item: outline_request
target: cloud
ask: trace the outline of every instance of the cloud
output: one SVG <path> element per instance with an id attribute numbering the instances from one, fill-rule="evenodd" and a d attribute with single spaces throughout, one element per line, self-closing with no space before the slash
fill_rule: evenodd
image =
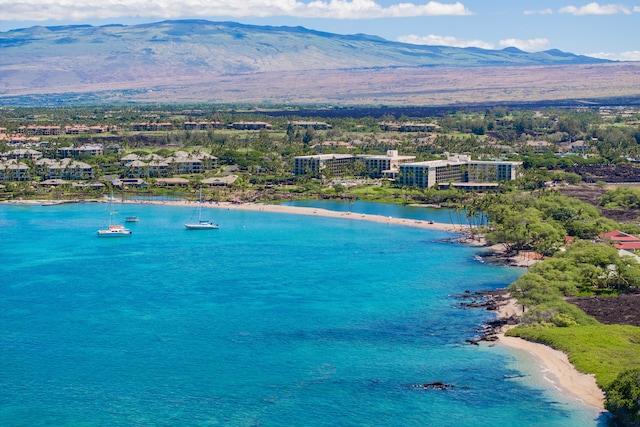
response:
<path id="1" fill-rule="evenodd" d="M 628 52 L 616 53 L 608 53 L 602 52 L 596 53 L 586 54 L 586 56 L 604 59 L 624 61 L 640 61 L 640 51 L 626 51 Z"/>
<path id="2" fill-rule="evenodd" d="M 622 13 L 625 14 L 631 14 L 632 12 L 628 7 L 617 4 L 611 4 L 601 5 L 595 2 L 593 2 L 581 7 L 569 6 L 559 9 L 559 13 L 567 13 L 575 15 L 610 15 Z M 635 12 L 638 7 L 634 7 Z"/>
<path id="3" fill-rule="evenodd" d="M 512 38 L 499 41 L 499 45 L 504 48 L 509 47 L 515 47 L 521 50 L 531 52 L 540 51 L 544 49 L 549 46 L 549 41 L 545 38 L 540 38 L 524 40 Z"/>
<path id="4" fill-rule="evenodd" d="M 553 14 L 553 10 L 550 8 L 546 8 L 548 9 L 536 10 L 525 10 L 524 13 L 526 15 L 533 15 L 537 14 L 544 15 L 548 15 Z"/>
<path id="5" fill-rule="evenodd" d="M 432 1 L 422 4 L 400 2 L 386 7 L 381 6 L 374 0 L 314 0 L 308 3 L 297 0 L 210 0 L 205 2 L 198 0 L 173 1 L 169 0 L 35 0 L 0 0 L 0 21 L 23 20 L 39 21 L 50 20 L 61 20 L 84 21 L 95 19 L 107 19 L 129 17 L 173 19 L 188 17 L 214 17 L 259 18 L 283 16 L 307 18 L 358 19 L 389 18 L 431 16 L 444 16 L 473 15 L 461 2 L 447 3 Z"/>
<path id="6" fill-rule="evenodd" d="M 422 45 L 442 46 L 463 47 L 477 47 L 485 49 L 494 49 L 494 44 L 480 40 L 465 40 L 450 36 L 441 36 L 430 34 L 432 35 L 424 36 L 410 35 L 398 37 L 399 42 Z"/>

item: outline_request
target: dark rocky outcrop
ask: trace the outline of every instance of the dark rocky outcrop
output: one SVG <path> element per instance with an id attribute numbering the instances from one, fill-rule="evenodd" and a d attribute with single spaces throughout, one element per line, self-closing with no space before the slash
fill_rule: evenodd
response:
<path id="1" fill-rule="evenodd" d="M 465 293 L 453 295 L 453 297 L 462 300 L 456 306 L 456 308 L 466 309 L 479 308 L 483 308 L 490 311 L 498 310 L 500 304 L 505 302 L 508 298 L 506 289 L 497 289 L 492 291 L 481 291 L 475 292 L 465 291 Z M 494 342 L 498 340 L 498 333 L 505 325 L 516 325 L 518 321 L 517 317 L 513 316 L 507 318 L 500 318 L 486 322 L 474 331 L 477 335 L 464 341 L 470 344 L 478 345 L 480 341 Z"/>
<path id="2" fill-rule="evenodd" d="M 415 388 L 427 390 L 448 390 L 455 387 L 453 384 L 449 384 L 441 382 L 431 382 L 429 383 L 414 384 L 411 388 Z"/>

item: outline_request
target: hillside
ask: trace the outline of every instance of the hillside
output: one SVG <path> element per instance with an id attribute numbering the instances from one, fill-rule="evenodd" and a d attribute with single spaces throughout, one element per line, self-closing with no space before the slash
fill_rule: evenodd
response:
<path id="1" fill-rule="evenodd" d="M 570 81 L 594 88 L 580 70 L 603 70 L 614 63 L 555 50 L 527 53 L 514 48 L 492 50 L 404 44 L 366 35 L 340 35 L 309 30 L 301 27 L 269 27 L 197 20 L 182 20 L 140 25 L 33 27 L 0 33 L 0 104 L 15 103 L 24 95 L 75 94 L 66 101 L 87 97 L 99 101 L 184 101 L 190 99 L 209 102 L 257 101 L 296 102 L 401 103 L 412 102 L 407 95 L 423 90 L 420 76 L 450 74 L 449 80 L 438 77 L 436 92 L 460 90 L 472 83 L 466 75 L 496 75 L 493 70 L 508 69 L 510 74 L 566 67 L 577 70 Z M 637 87 L 636 82 L 628 82 L 626 76 L 638 75 L 635 69 L 622 77 L 603 71 L 616 86 L 625 85 L 623 90 L 606 90 L 607 96 L 634 95 L 626 87 Z M 561 82 L 558 87 L 541 89 L 553 97 L 554 91 L 571 86 Z M 349 88 L 333 87 L 341 81 L 349 81 Z M 284 77 L 287 84 L 280 88 L 278 80 Z M 326 88 L 315 86 L 319 82 L 327 82 Z M 567 95 L 589 96 L 583 92 Z M 510 82 L 502 80 L 501 85 L 511 86 Z M 514 98 L 522 98 L 522 93 L 516 93 Z M 440 99 L 437 103 L 447 103 L 447 99 Z"/>

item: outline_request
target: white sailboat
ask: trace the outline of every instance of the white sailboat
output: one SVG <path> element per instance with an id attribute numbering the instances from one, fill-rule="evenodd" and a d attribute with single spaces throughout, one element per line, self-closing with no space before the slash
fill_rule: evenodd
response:
<path id="1" fill-rule="evenodd" d="M 115 213 L 112 206 L 113 200 L 113 194 L 112 192 L 109 204 L 109 221 L 108 228 L 99 229 L 97 232 L 98 237 L 124 237 L 129 236 L 132 234 L 131 230 L 127 228 L 122 225 L 116 224 L 112 224 L 112 218 Z"/>
<path id="2" fill-rule="evenodd" d="M 200 196 L 198 210 L 198 223 L 185 223 L 185 227 L 190 230 L 206 230 L 217 229 L 220 227 L 216 224 L 208 220 L 203 220 L 201 215 L 202 211 L 202 189 L 200 186 Z"/>

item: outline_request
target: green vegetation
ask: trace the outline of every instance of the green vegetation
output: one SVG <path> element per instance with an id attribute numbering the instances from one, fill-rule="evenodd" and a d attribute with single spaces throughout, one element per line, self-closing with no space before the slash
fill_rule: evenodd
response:
<path id="1" fill-rule="evenodd" d="M 178 150 L 208 153 L 218 158 L 218 168 L 203 173 L 179 175 L 189 180 L 188 187 L 175 190 L 154 185 L 156 178 L 146 177 L 147 187 L 125 189 L 137 196 L 198 197 L 195 188 L 203 178 L 237 175 L 238 179 L 228 187 L 205 188 L 205 200 L 277 201 L 298 198 L 341 198 L 405 204 L 439 204 L 451 208 L 452 214 L 466 217 L 473 231 L 483 233 L 489 244 L 502 244 L 509 252 L 532 251 L 548 256 L 510 285 L 509 290 L 527 310 L 519 325 L 507 334 L 547 344 L 566 352 L 577 369 L 595 374 L 599 385 L 607 392 L 607 408 L 629 421 L 638 415 L 640 327 L 602 324 L 565 300 L 565 296 L 616 295 L 640 288 L 640 266 L 629 257 L 621 257 L 614 247 L 594 242 L 601 233 L 617 229 L 638 234 L 640 227 L 636 223 L 619 224 L 602 216 L 598 207 L 563 195 L 547 185 L 578 184 L 586 176 L 580 168 L 629 167 L 631 177 L 638 175 L 633 163 L 640 159 L 640 110 L 512 110 L 500 107 L 479 111 L 458 111 L 431 117 L 398 116 L 381 110 L 379 116 L 355 114 L 358 110 L 332 111 L 330 117 L 313 117 L 273 106 L 256 111 L 255 106 L 239 105 L 139 105 L 65 108 L 0 108 L 0 127 L 15 135 L 22 126 L 63 126 L 68 125 L 109 126 L 108 133 L 46 136 L 47 143 L 37 148 L 54 159 L 57 148 L 91 143 L 117 144 L 123 151 L 79 158 L 93 167 L 98 181 L 106 181 L 106 187 L 72 187 L 68 184 L 53 188 L 41 187 L 36 181 L 3 181 L 0 198 L 34 198 L 41 199 L 98 198 L 112 188 L 105 175 L 125 177 L 120 160 L 127 153 L 168 157 Z M 463 153 L 475 159 L 499 159 L 523 162 L 524 172 L 516 181 L 502 182 L 497 193 L 476 194 L 454 189 L 401 187 L 391 180 L 369 178 L 361 168 L 351 166 L 338 176 L 326 169 L 320 178 L 293 175 L 293 157 L 303 155 L 337 153 L 362 154 L 383 154 L 392 149 L 421 161 L 445 158 L 445 153 Z M 640 209 L 640 189 L 621 187 L 606 192 L 599 202 L 601 208 L 620 210 Z M 436 130 L 415 132 L 383 131 L 378 123 L 427 123 Z M 269 122 L 271 128 L 258 130 L 234 130 L 228 125 L 241 121 Z M 171 123 L 172 131 L 134 131 L 134 123 Z M 215 121 L 220 127 L 203 130 L 184 130 L 184 122 Z M 326 122 L 326 129 L 313 129 L 291 124 L 297 121 Z M 0 140 L 0 153 L 13 149 L 6 140 Z M 27 158 L 23 161 L 35 172 L 35 163 Z M 567 236 L 574 240 L 567 246 Z"/>
<path id="2" fill-rule="evenodd" d="M 617 325 L 598 325 L 575 326 L 562 328 L 548 328 L 520 327 L 509 330 L 506 335 L 519 337 L 532 341 L 546 344 L 567 354 L 571 363 L 582 372 L 594 374 L 599 387 L 608 392 L 617 377 L 624 372 L 635 369 L 640 369 L 640 327 Z"/>
<path id="3" fill-rule="evenodd" d="M 624 325 L 603 325 L 563 298 L 567 295 L 602 293 L 614 296 L 620 292 L 640 288 L 640 266 L 629 257 L 620 257 L 614 248 L 601 244 L 577 241 L 564 252 L 559 252 L 552 257 L 534 266 L 509 287 L 509 291 L 521 304 L 529 309 L 522 317 L 520 326 L 507 331 L 507 335 L 546 344 L 567 354 L 570 361 L 579 371 L 595 375 L 597 384 L 606 392 L 605 407 L 625 425 L 637 425 L 640 403 L 638 399 L 640 362 L 640 327 Z"/>
<path id="4" fill-rule="evenodd" d="M 563 297 L 576 295 L 615 294 L 628 291 L 633 288 L 640 288 L 640 267 L 632 257 L 626 256 L 620 256 L 617 250 L 611 246 L 585 241 L 576 241 L 564 251 L 560 251 L 550 258 L 533 266 L 515 282 L 510 287 L 511 292 L 522 304 L 538 308 L 559 301 L 563 301 Z"/>
<path id="5" fill-rule="evenodd" d="M 398 203 L 458 203 L 465 197 L 455 193 L 433 189 L 418 191 L 397 188 L 393 182 L 383 182 L 384 191 L 370 191 L 364 187 L 377 187 L 379 183 L 343 184 L 327 173 L 320 178 L 293 176 L 292 165 L 294 156 L 326 153 L 383 154 L 392 148 L 402 154 L 415 156 L 417 161 L 441 159 L 448 153 L 464 153 L 475 159 L 497 159 L 522 161 L 525 169 L 522 177 L 516 181 L 502 183 L 501 190 L 506 192 L 538 190 L 550 182 L 576 184 L 583 178 L 575 168 L 598 165 L 630 165 L 640 152 L 637 147 L 640 140 L 640 111 L 629 109 L 594 109 L 571 110 L 542 108 L 537 111 L 496 107 L 483 110 L 462 110 L 444 113 L 442 109 L 432 109 L 433 115 L 426 115 L 429 109 L 344 108 L 340 109 L 312 106 L 313 116 L 302 107 L 263 105 L 172 104 L 168 105 L 107 105 L 45 108 L 31 107 L 0 107 L 0 128 L 5 128 L 8 135 L 14 135 L 22 128 L 32 126 L 66 126 L 102 127 L 103 132 L 37 136 L 46 143 L 36 148 L 48 157 L 54 159 L 57 148 L 92 143 L 120 146 L 121 152 L 107 152 L 101 156 L 82 156 L 78 159 L 93 166 L 96 180 L 103 180 L 105 175 L 125 175 L 119 159 L 128 153 L 155 154 L 166 157 L 177 150 L 205 152 L 219 158 L 220 170 L 201 176 L 185 176 L 193 182 L 222 173 L 225 167 L 236 166 L 234 173 L 243 177 L 243 195 L 271 200 L 306 193 L 306 197 L 347 197 Z M 430 130 L 412 131 L 383 130 L 379 123 L 406 123 L 428 125 Z M 258 130 L 238 130 L 230 128 L 231 123 L 242 122 L 269 122 L 270 128 Z M 29 192 L 20 192 L 20 186 L 7 186 L 7 197 L 30 197 Z M 195 130 L 184 128 L 187 122 L 217 123 L 215 127 Z M 134 124 L 169 124 L 166 130 L 138 130 Z M 340 179 L 362 179 L 364 171 L 352 167 Z M 295 125 L 296 122 L 320 122 L 328 125 L 317 129 Z M 554 223 L 536 232 L 540 234 L 558 234 Z M 275 187 L 297 190 L 274 195 L 265 189 Z M 83 191 L 69 188 L 64 192 L 70 197 L 84 197 Z M 585 230 L 566 230 L 569 235 L 594 234 L 593 228 Z M 513 235 L 514 245 L 526 247 L 533 244 Z M 626 207 L 620 200 L 605 200 L 603 205 Z M 0 153 L 11 149 L 6 140 L 0 140 Z M 573 151 L 575 140 L 584 142 L 578 153 Z M 37 171 L 31 169 L 33 180 L 38 181 Z M 20 136 L 31 137 L 37 135 L 24 131 Z M 531 144 L 542 140 L 549 145 Z M 574 221 L 573 227 L 581 227 L 578 221 Z M 316 178 L 320 185 L 310 185 Z M 156 192 L 151 185 L 146 191 Z M 553 248 L 537 248 L 547 252 Z M 531 209 L 527 214 L 536 215 Z"/>
<path id="6" fill-rule="evenodd" d="M 473 199 L 462 206 L 473 215 L 481 211 L 486 222 L 486 235 L 487 243 L 494 244 L 502 243 L 510 251 L 532 250 L 545 255 L 553 255 L 565 244 L 566 235 L 584 239 L 591 239 L 606 231 L 613 230 L 617 224 L 613 221 L 601 217 L 598 209 L 584 202 L 560 195 L 556 190 L 541 190 L 531 193 L 505 194 L 492 194 Z"/>
<path id="7" fill-rule="evenodd" d="M 616 379 L 608 388 L 607 401 L 606 408 L 613 413 L 626 425 L 640 425 L 640 368 L 628 370 L 619 375 Z"/>
<path id="8" fill-rule="evenodd" d="M 546 344 L 567 354 L 571 363 L 580 371 L 595 375 L 597 383 L 607 394 L 606 407 L 627 426 L 640 421 L 640 356 L 640 327 L 623 325 L 604 325 L 565 299 L 570 296 L 604 295 L 613 296 L 640 288 L 640 265 L 633 257 L 620 255 L 617 249 L 607 244 L 591 241 L 599 234 L 619 227 L 615 222 L 603 219 L 597 209 L 580 201 L 562 196 L 554 191 L 536 191 L 532 193 L 495 194 L 473 199 L 463 204 L 472 216 L 482 211 L 484 221 L 483 226 L 489 243 L 503 243 L 510 251 L 533 250 L 550 256 L 543 261 L 535 264 L 507 288 L 527 311 L 521 316 L 519 326 L 507 331 L 507 335 Z M 633 203 L 635 191 L 614 191 L 606 194 L 604 199 L 629 206 Z M 575 238 L 571 244 L 563 246 L 567 235 Z"/>
<path id="9" fill-rule="evenodd" d="M 636 209 L 640 208 L 640 189 L 628 187 L 618 187 L 615 189 L 606 191 L 600 202 L 600 206 L 610 209 Z"/>

